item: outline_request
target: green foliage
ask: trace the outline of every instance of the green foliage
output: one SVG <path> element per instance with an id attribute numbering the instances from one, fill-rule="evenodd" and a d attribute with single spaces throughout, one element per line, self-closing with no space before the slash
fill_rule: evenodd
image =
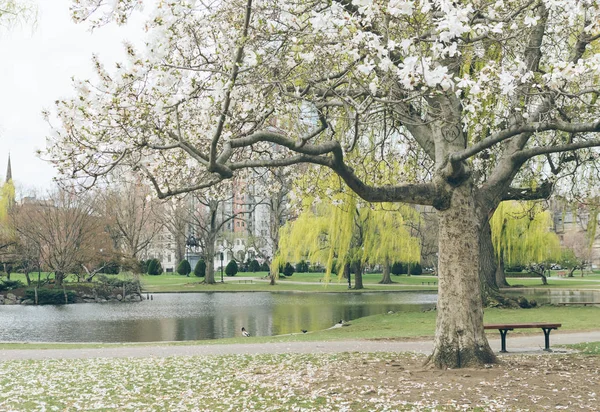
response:
<path id="1" fill-rule="evenodd" d="M 409 265 L 409 274 L 412 275 L 421 275 L 422 273 L 422 268 L 420 264 L 421 263 L 414 263 Z"/>
<path id="2" fill-rule="evenodd" d="M 102 268 L 100 272 L 106 274 L 115 275 L 119 274 L 120 270 L 120 265 L 118 261 L 112 260 L 111 260 L 100 265 Z"/>
<path id="3" fill-rule="evenodd" d="M 227 276 L 235 276 L 238 272 L 238 266 L 236 261 L 235 260 L 231 260 L 227 265 L 225 269 L 225 272 Z"/>
<path id="4" fill-rule="evenodd" d="M 1 281 L 0 282 L 0 291 L 4 291 L 17 289 L 25 287 L 25 285 L 22 281 L 18 280 L 13 280 L 5 279 Z"/>
<path id="5" fill-rule="evenodd" d="M 283 269 L 283 273 L 286 277 L 291 276 L 293 275 L 294 271 L 294 267 L 288 262 L 287 261 Z"/>
<path id="6" fill-rule="evenodd" d="M 248 270 L 251 272 L 258 272 L 261 270 L 261 266 L 257 260 L 255 259 L 254 259 L 249 263 L 248 268 Z"/>
<path id="7" fill-rule="evenodd" d="M 0 188 L 0 224 L 6 225 L 8 217 L 8 213 L 15 201 L 15 188 L 11 179 L 11 181 L 4 183 Z"/>
<path id="8" fill-rule="evenodd" d="M 407 273 L 407 266 L 404 264 L 400 262 L 394 262 L 391 266 L 390 272 L 394 275 L 408 274 Z"/>
<path id="9" fill-rule="evenodd" d="M 155 276 L 160 275 L 163 273 L 163 269 L 161 264 L 159 260 L 157 259 L 150 259 L 147 263 L 147 272 L 149 275 L 153 275 Z"/>
<path id="10" fill-rule="evenodd" d="M 266 271 L 266 272 L 270 271 L 270 268 L 267 262 L 263 262 L 260 266 L 260 271 Z"/>
<path id="11" fill-rule="evenodd" d="M 296 272 L 299 273 L 305 273 L 309 271 L 309 267 L 307 262 L 305 260 L 301 260 L 300 262 L 296 264 Z"/>
<path id="12" fill-rule="evenodd" d="M 490 221 L 492 232 L 492 239 L 496 255 L 500 259 L 508 266 L 522 265 L 526 266 L 533 263 L 541 263 L 551 261 L 559 261 L 561 256 L 561 248 L 558 236 L 549 229 L 553 226 L 550 212 L 543 210 L 539 203 L 508 201 L 500 203 Z"/>
<path id="13" fill-rule="evenodd" d="M 288 261 L 297 261 L 306 260 L 325 263 L 326 279 L 333 273 L 343 274 L 342 268 L 347 264 L 353 265 L 356 271 L 367 263 L 371 264 L 382 263 L 386 261 L 401 260 L 408 262 L 418 262 L 420 258 L 420 243 L 418 238 L 411 236 L 405 221 L 418 221 L 418 213 L 413 209 L 399 204 L 381 204 L 375 205 L 363 203 L 354 193 L 349 193 L 336 179 L 323 183 L 334 190 L 327 201 L 314 202 L 312 198 L 307 198 L 303 205 L 303 210 L 296 220 L 285 225 L 280 232 L 279 252 L 274 261 L 278 267 Z"/>
<path id="14" fill-rule="evenodd" d="M 198 277 L 205 277 L 206 271 L 206 264 L 204 260 L 202 259 L 200 259 L 196 264 L 194 270 L 194 275 Z"/>
<path id="15" fill-rule="evenodd" d="M 42 305 L 47 304 L 65 304 L 65 292 L 66 294 L 68 303 L 75 303 L 76 295 L 75 291 L 69 290 L 63 291 L 62 289 L 46 288 L 38 288 L 37 292 L 38 300 L 38 304 Z M 27 289 L 25 292 L 25 299 L 29 299 L 35 301 L 35 289 Z"/>
<path id="16" fill-rule="evenodd" d="M 190 274 L 191 272 L 191 267 L 189 262 L 185 259 L 183 259 L 179 264 L 177 268 L 177 273 L 179 273 L 181 275 L 186 276 Z"/>

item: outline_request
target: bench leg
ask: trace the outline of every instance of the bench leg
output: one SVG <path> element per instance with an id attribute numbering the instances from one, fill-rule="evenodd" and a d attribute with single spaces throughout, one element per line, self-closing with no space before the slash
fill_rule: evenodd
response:
<path id="1" fill-rule="evenodd" d="M 499 329 L 499 331 L 501 335 L 501 349 L 500 353 L 507 353 L 506 346 L 506 338 L 507 332 L 511 329 Z"/>
<path id="2" fill-rule="evenodd" d="M 542 328 L 544 332 L 545 338 L 545 347 L 544 351 L 548 351 L 551 352 L 549 338 L 551 330 L 557 328 Z"/>

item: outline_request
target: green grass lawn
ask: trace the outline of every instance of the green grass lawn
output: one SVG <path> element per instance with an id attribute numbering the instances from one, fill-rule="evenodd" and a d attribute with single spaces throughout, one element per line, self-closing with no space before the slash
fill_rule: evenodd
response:
<path id="1" fill-rule="evenodd" d="M 266 278 L 268 272 L 241 272 L 232 277 L 224 276 L 224 284 L 220 283 L 220 271 L 214 275 L 218 283 L 214 285 L 207 285 L 203 283 L 203 278 L 199 278 L 192 275 L 188 277 L 166 272 L 159 276 L 141 275 L 141 280 L 145 291 L 152 292 L 167 292 L 246 291 L 290 291 L 313 292 L 348 292 L 347 281 L 334 275 L 326 282 L 325 273 L 295 273 L 289 277 L 281 276 L 277 281 L 277 285 L 273 286 L 269 285 Z M 553 271 L 552 276 L 548 278 L 548 285 L 542 285 L 541 278 L 507 278 L 508 283 L 513 287 L 564 289 L 600 289 L 600 273 L 586 273 L 584 277 L 562 278 L 557 277 L 557 271 Z M 363 283 L 367 291 L 374 290 L 436 290 L 437 277 L 430 275 L 409 276 L 405 275 L 396 276 L 392 275 L 393 285 L 380 285 L 381 273 L 363 275 Z M 25 275 L 18 273 L 13 273 L 10 278 L 25 282 Z M 131 273 L 124 273 L 116 276 L 131 278 Z M 76 281 L 75 276 L 69 276 L 67 280 L 72 283 Z M 32 281 L 37 279 L 37 274 L 31 274 Z M 47 273 L 42 273 L 42 279 L 46 278 Z M 240 278 L 252 278 L 251 282 Z M 354 275 L 351 282 L 354 286 Z"/>

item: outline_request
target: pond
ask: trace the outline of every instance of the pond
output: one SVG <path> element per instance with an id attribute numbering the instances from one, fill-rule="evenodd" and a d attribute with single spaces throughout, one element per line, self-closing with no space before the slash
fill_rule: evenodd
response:
<path id="1" fill-rule="evenodd" d="M 242 325 L 254 336 L 268 336 L 300 332 L 304 329 L 314 331 L 329 328 L 341 319 L 349 321 L 366 316 L 390 312 L 420 311 L 434 307 L 437 297 L 436 292 L 344 293 L 273 293 L 265 292 L 243 293 L 216 293 L 153 294 L 153 300 L 146 300 L 140 303 L 119 303 L 34 306 L 8 305 L 0 306 L 0 342 L 145 342 L 214 339 L 239 336 Z"/>
<path id="2" fill-rule="evenodd" d="M 588 302 L 597 302 L 600 306 L 600 291 L 594 290 L 576 290 L 554 289 L 543 290 L 537 289 L 521 289 L 517 291 L 504 291 L 502 292 L 514 297 L 523 296 L 529 299 L 534 299 L 539 304 L 546 304 L 550 303 L 554 304 L 565 303 Z"/>

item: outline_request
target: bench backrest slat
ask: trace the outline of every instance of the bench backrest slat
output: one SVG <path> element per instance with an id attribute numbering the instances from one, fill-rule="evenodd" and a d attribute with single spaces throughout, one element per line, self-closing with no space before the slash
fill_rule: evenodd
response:
<path id="1" fill-rule="evenodd" d="M 484 329 L 506 329 L 527 328 L 557 328 L 563 325 L 559 323 L 515 323 L 513 324 L 488 324 L 484 325 Z"/>

